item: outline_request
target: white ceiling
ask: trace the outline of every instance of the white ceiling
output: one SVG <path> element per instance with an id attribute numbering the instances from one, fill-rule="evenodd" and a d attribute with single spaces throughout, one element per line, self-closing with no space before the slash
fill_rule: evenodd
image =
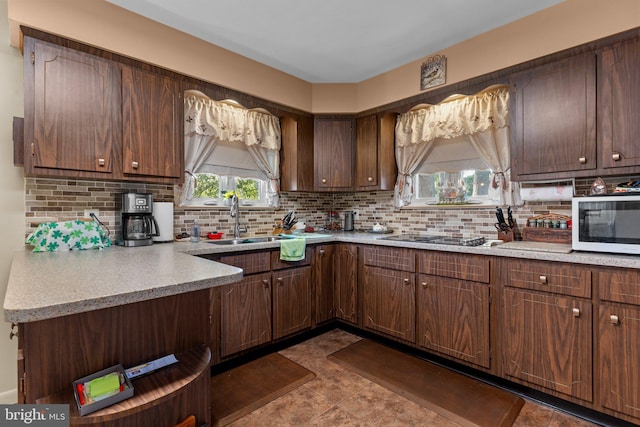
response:
<path id="1" fill-rule="evenodd" d="M 563 1 L 560 0 L 286 0 L 106 0 L 129 10 L 312 83 L 356 83 L 416 60 L 430 56 L 445 48 Z"/>

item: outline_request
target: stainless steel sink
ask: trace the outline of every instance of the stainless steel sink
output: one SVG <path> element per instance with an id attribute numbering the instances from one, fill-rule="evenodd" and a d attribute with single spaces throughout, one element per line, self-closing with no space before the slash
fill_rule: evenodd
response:
<path id="1" fill-rule="evenodd" d="M 260 243 L 278 241 L 283 238 L 276 236 L 267 236 L 265 237 L 239 238 L 235 239 L 215 240 L 209 240 L 206 242 L 218 245 L 233 245 L 255 243 Z"/>

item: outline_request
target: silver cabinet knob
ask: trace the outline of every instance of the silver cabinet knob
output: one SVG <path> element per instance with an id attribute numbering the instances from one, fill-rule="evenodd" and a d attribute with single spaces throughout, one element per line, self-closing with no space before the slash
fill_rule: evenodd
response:
<path id="1" fill-rule="evenodd" d="M 136 161 L 133 161 L 132 164 L 132 168 L 134 169 L 138 169 L 139 165 L 140 164 Z"/>
<path id="2" fill-rule="evenodd" d="M 327 179 L 322 178 L 324 179 L 321 180 L 323 184 L 326 184 L 327 183 Z"/>
<path id="3" fill-rule="evenodd" d="M 580 164 L 586 164 L 587 162 L 587 161 L 586 157 L 581 157 L 578 159 Z"/>
<path id="4" fill-rule="evenodd" d="M 621 154 L 619 153 L 613 153 L 612 156 L 612 160 L 617 161 L 621 160 Z"/>
<path id="5" fill-rule="evenodd" d="M 98 165 L 101 166 L 105 166 L 105 162 L 106 163 L 104 158 L 99 158 L 98 161 Z"/>
<path id="6" fill-rule="evenodd" d="M 611 325 L 618 325 L 619 323 L 619 317 L 616 315 L 610 315 L 610 321 Z"/>
<path id="7" fill-rule="evenodd" d="M 541 284 L 547 284 L 548 282 L 547 277 L 544 275 L 540 275 L 539 278 Z"/>
<path id="8" fill-rule="evenodd" d="M 572 311 L 573 316 L 576 317 L 580 317 L 580 315 L 581 313 L 579 308 L 573 308 Z"/>
<path id="9" fill-rule="evenodd" d="M 369 182 L 373 182 L 373 178 L 372 177 L 368 177 L 367 180 Z"/>

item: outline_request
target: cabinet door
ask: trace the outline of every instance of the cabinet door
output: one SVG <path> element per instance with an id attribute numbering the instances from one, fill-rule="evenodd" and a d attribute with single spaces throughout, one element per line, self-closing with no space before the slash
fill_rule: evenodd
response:
<path id="1" fill-rule="evenodd" d="M 551 63 L 515 75 L 512 79 L 514 96 L 512 102 L 513 113 L 512 118 L 513 155 L 512 168 L 518 176 L 593 169 L 596 167 L 596 106 L 595 55 L 587 53 Z"/>
<path id="2" fill-rule="evenodd" d="M 353 119 L 317 119 L 314 123 L 314 155 L 315 187 L 319 190 L 342 189 L 351 189 L 353 185 L 354 150 L 353 137 Z"/>
<path id="3" fill-rule="evenodd" d="M 35 40 L 33 50 L 32 63 L 24 66 L 33 68 L 33 87 L 29 84 L 29 73 L 25 73 L 25 111 L 29 127 L 29 113 L 33 112 L 33 141 L 29 140 L 27 129 L 26 165 L 29 172 L 39 172 L 37 168 L 45 168 L 107 173 L 113 172 L 113 148 L 120 143 L 120 79 L 117 68 L 109 61 L 87 54 Z M 33 105 L 29 106 L 29 100 L 33 98 Z M 32 89 L 33 97 L 28 96 Z"/>
<path id="4" fill-rule="evenodd" d="M 321 245 L 315 247 L 314 253 L 313 264 L 314 300 L 314 325 L 322 323 L 332 319 L 334 316 L 334 271 L 333 267 L 334 257 L 334 245 Z"/>
<path id="5" fill-rule="evenodd" d="M 270 273 L 264 273 L 245 277 L 240 282 L 225 286 L 221 291 L 221 337 L 220 342 L 222 358 L 244 350 L 271 341 L 272 334 L 271 323 L 272 312 L 271 303 L 271 280 Z"/>
<path id="6" fill-rule="evenodd" d="M 360 189 L 368 187 L 377 187 L 378 183 L 378 140 L 377 123 L 376 114 L 357 119 L 356 134 L 356 186 Z"/>
<path id="7" fill-rule="evenodd" d="M 356 127 L 356 165 L 355 184 L 357 190 L 390 190 L 394 188 L 397 176 L 397 168 L 395 158 L 395 128 L 396 114 L 389 113 L 379 117 L 375 114 L 358 119 Z"/>
<path id="8" fill-rule="evenodd" d="M 122 67 L 123 117 L 123 170 L 125 174 L 178 178 L 182 177 L 183 161 L 182 103 L 181 86 L 179 81 L 134 68 Z"/>
<path id="9" fill-rule="evenodd" d="M 523 292 L 505 288 L 504 293 L 503 344 L 503 360 L 505 373 L 508 378 L 522 380 L 556 392 L 588 401 L 592 401 L 592 310 L 590 301 L 575 298 L 554 296 L 531 292 Z"/>
<path id="10" fill-rule="evenodd" d="M 610 168 L 640 165 L 640 145 L 637 141 L 640 130 L 640 98 L 636 95 L 640 93 L 640 70 L 637 66 L 640 62 L 640 40 L 635 39 L 604 49 L 598 59 L 598 122 L 599 140 L 602 144 L 601 159 L 603 168 Z"/>
<path id="11" fill-rule="evenodd" d="M 411 273 L 369 266 L 365 266 L 363 270 L 362 290 L 363 294 L 363 321 L 365 327 L 377 331 L 411 342 L 415 342 L 415 275 Z"/>
<path id="12" fill-rule="evenodd" d="M 313 191 L 314 187 L 314 182 L 313 133 L 313 119 L 310 117 L 300 117 L 294 118 L 289 116 L 285 116 L 280 119 L 281 123 L 282 145 L 280 153 L 281 177 L 281 191 Z"/>
<path id="13" fill-rule="evenodd" d="M 602 305 L 599 310 L 599 341 L 598 346 L 599 356 L 599 378 L 601 405 L 606 408 L 640 419 L 640 376 L 640 309 L 636 307 L 632 308 L 623 308 L 610 305 Z"/>
<path id="14" fill-rule="evenodd" d="M 273 273 L 273 338 L 277 339 L 311 327 L 312 318 L 311 277 L 311 266 L 278 271 Z"/>
<path id="15" fill-rule="evenodd" d="M 359 320 L 358 311 L 357 265 L 357 246 L 349 244 L 339 244 L 335 246 L 334 261 L 334 275 L 335 279 L 334 300 L 335 313 L 337 318 L 351 323 L 357 324 Z"/>
<path id="16" fill-rule="evenodd" d="M 486 285 L 465 281 L 421 274 L 418 281 L 417 291 L 417 344 L 424 347 L 486 368 L 490 368 L 490 350 L 489 317 L 490 310 L 489 287 Z"/>

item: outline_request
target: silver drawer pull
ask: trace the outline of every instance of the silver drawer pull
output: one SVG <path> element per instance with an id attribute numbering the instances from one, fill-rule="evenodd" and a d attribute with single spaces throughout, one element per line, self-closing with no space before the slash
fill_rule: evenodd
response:
<path id="1" fill-rule="evenodd" d="M 618 325 L 619 323 L 619 317 L 616 315 L 610 315 L 610 321 L 611 325 Z"/>
<path id="2" fill-rule="evenodd" d="M 105 159 L 103 158 L 99 158 L 98 161 L 98 165 L 101 166 L 105 166 Z"/>
<path id="3" fill-rule="evenodd" d="M 613 153 L 612 156 L 612 160 L 617 161 L 621 160 L 621 154 L 619 153 Z"/>
<path id="4" fill-rule="evenodd" d="M 324 179 L 321 180 L 323 184 L 327 183 L 327 179 L 322 178 Z"/>
<path id="5" fill-rule="evenodd" d="M 404 280 L 403 278 L 405 285 L 408 285 L 410 283 L 410 279 L 406 278 Z"/>
<path id="6" fill-rule="evenodd" d="M 427 282 L 422 282 L 422 287 L 426 289 L 428 286 Z"/>
<path id="7" fill-rule="evenodd" d="M 580 317 L 580 315 L 581 313 L 579 308 L 573 308 L 572 311 L 574 317 Z"/>
<path id="8" fill-rule="evenodd" d="M 587 162 L 587 161 L 586 157 L 581 157 L 578 159 L 580 164 L 586 164 Z"/>
<path id="9" fill-rule="evenodd" d="M 546 284 L 548 283 L 547 276 L 543 275 L 541 275 L 540 274 L 539 279 L 542 284 Z"/>
<path id="10" fill-rule="evenodd" d="M 132 162 L 132 168 L 134 169 L 138 169 L 139 165 L 140 164 L 136 161 Z"/>
<path id="11" fill-rule="evenodd" d="M 367 180 L 369 182 L 373 182 L 373 178 L 372 177 L 368 177 Z"/>

